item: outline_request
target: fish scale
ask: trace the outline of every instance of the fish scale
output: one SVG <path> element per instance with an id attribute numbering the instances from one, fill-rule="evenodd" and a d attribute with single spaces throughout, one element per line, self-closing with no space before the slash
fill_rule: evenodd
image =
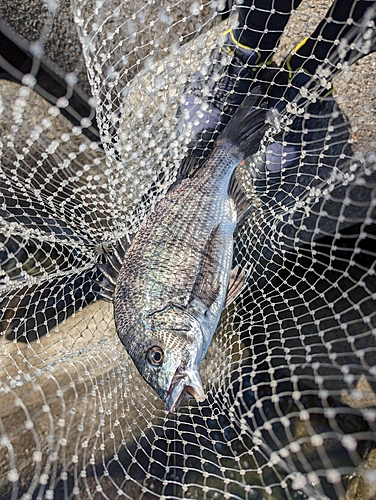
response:
<path id="1" fill-rule="evenodd" d="M 207 351 L 224 307 L 237 297 L 244 285 L 246 275 L 236 269 L 232 272 L 233 244 L 233 234 L 237 223 L 249 203 L 239 187 L 231 181 L 234 170 L 244 157 L 256 151 L 267 127 L 265 123 L 266 109 L 259 106 L 259 89 L 255 89 L 255 94 L 246 98 L 217 140 L 212 153 L 203 165 L 198 168 L 192 176 L 184 179 L 172 188 L 141 227 L 127 251 L 118 276 L 114 293 L 115 324 L 120 339 L 143 377 L 166 403 L 169 410 L 173 411 L 184 398 L 194 396 L 198 402 L 205 397 L 199 373 L 199 365 Z M 189 157 L 184 168 L 194 166 L 195 157 Z M 106 266 L 103 270 L 106 277 Z"/>
<path id="2" fill-rule="evenodd" d="M 170 201 L 170 207 L 162 204 L 149 221 L 141 238 L 135 240 L 133 249 L 128 256 L 128 264 L 124 269 L 125 275 L 131 267 L 138 266 L 141 279 L 138 289 L 138 293 L 147 295 L 152 284 L 152 290 L 158 293 L 153 296 L 162 303 L 145 304 L 145 312 L 149 307 L 158 308 L 165 302 L 176 298 L 176 291 L 179 290 L 186 295 L 187 300 L 192 289 L 204 246 L 213 228 L 224 219 L 224 211 L 219 205 L 229 205 L 233 202 L 227 202 L 227 189 L 217 190 L 215 199 L 211 196 L 212 191 L 208 189 L 199 196 L 195 195 L 195 202 L 191 201 L 193 193 L 197 193 L 195 182 L 191 182 L 190 189 L 176 201 L 174 196 Z M 161 214 L 168 214 L 171 206 L 177 216 L 166 219 L 156 230 L 155 219 L 159 218 Z M 154 269 L 157 278 L 151 282 L 144 280 L 142 274 L 147 273 L 153 273 Z M 169 272 L 168 282 L 160 271 L 164 266 Z M 181 290 L 181 275 L 182 271 L 186 278 Z M 236 214 L 234 210 L 232 221 L 233 225 L 236 221 Z M 186 217 L 181 217 L 183 206 Z M 187 264 L 182 267 L 182 259 Z M 157 283 L 159 287 L 157 291 L 156 287 Z M 207 217 L 208 212 L 211 216 Z"/>

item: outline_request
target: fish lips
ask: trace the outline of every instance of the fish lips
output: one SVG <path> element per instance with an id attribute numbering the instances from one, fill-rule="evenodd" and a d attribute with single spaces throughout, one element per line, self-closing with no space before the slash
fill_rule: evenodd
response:
<path id="1" fill-rule="evenodd" d="M 165 402 L 169 412 L 174 412 L 183 400 L 189 398 L 194 397 L 198 403 L 199 402 L 205 401 L 206 397 L 198 370 L 194 368 L 182 370 L 178 369 L 173 378 Z"/>

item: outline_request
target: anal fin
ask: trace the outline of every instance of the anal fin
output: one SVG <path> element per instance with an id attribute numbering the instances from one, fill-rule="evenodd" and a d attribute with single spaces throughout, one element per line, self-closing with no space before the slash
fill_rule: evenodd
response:
<path id="1" fill-rule="evenodd" d="M 232 198 L 235 204 L 237 212 L 237 224 L 240 224 L 246 218 L 250 211 L 252 207 L 252 201 L 246 196 L 239 183 L 234 173 L 230 180 L 228 191 L 229 196 Z"/>
<path id="2" fill-rule="evenodd" d="M 188 178 L 191 174 L 195 172 L 198 162 L 197 158 L 194 154 L 190 154 L 186 156 L 181 160 L 178 170 L 176 181 L 169 187 L 168 192 L 172 190 L 178 186 L 184 179 Z"/>
<path id="3" fill-rule="evenodd" d="M 247 271 L 241 270 L 239 266 L 236 266 L 232 271 L 229 282 L 226 298 L 225 307 L 227 307 L 236 299 L 243 289 L 246 283 L 248 275 Z"/>

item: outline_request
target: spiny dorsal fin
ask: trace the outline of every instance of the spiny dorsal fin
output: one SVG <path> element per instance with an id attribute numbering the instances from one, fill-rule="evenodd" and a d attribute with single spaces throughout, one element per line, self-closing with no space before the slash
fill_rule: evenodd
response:
<path id="1" fill-rule="evenodd" d="M 119 270 L 122 265 L 124 261 L 125 257 L 126 254 L 130 245 L 129 241 L 124 237 L 119 239 L 115 247 L 114 253 L 117 255 L 117 258 L 120 263 L 120 265 Z"/>
<path id="2" fill-rule="evenodd" d="M 100 297 L 105 300 L 109 302 L 111 302 L 113 301 L 114 289 L 108 289 L 103 287 L 103 281 L 97 281 L 97 285 L 98 283 L 100 286 Z"/>
<path id="3" fill-rule="evenodd" d="M 247 197 L 241 187 L 237 179 L 236 178 L 235 174 L 233 174 L 230 181 L 228 191 L 229 196 L 233 199 L 236 207 L 237 213 L 237 224 L 240 224 L 246 217 L 250 211 L 252 207 L 252 203 Z"/>
<path id="4" fill-rule="evenodd" d="M 102 279 L 97 281 L 97 283 L 100 287 L 102 297 L 107 300 L 112 301 L 119 273 L 124 261 L 129 245 L 125 238 L 120 238 L 116 244 L 114 251 L 110 254 L 108 253 L 104 254 L 105 261 L 97 265 L 98 269 L 102 272 Z"/>
<path id="5" fill-rule="evenodd" d="M 109 301 L 113 301 L 114 290 L 115 292 L 116 281 L 109 270 L 113 268 L 109 266 L 107 258 L 105 263 L 96 265 L 102 274 L 100 278 L 96 282 L 100 288 L 100 294 L 102 298 Z"/>
<path id="6" fill-rule="evenodd" d="M 228 307 L 238 296 L 241 292 L 245 285 L 247 280 L 248 274 L 245 270 L 241 270 L 239 266 L 236 266 L 232 271 L 228 286 L 225 307 Z"/>

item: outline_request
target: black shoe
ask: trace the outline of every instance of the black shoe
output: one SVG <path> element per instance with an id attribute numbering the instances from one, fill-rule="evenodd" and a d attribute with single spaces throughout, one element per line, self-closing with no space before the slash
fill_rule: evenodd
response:
<path id="1" fill-rule="evenodd" d="M 281 141 L 272 142 L 266 149 L 266 169 L 271 172 L 277 172 L 298 162 L 302 148 L 308 145 L 316 128 L 317 121 L 328 97 L 332 94 L 332 86 L 328 83 L 327 87 L 322 86 L 321 82 L 316 77 L 309 74 L 302 68 L 294 68 L 291 64 L 291 60 L 295 52 L 305 43 L 304 39 L 294 50 L 286 60 L 275 78 L 268 94 L 270 108 L 275 109 L 278 113 L 289 117 L 291 122 Z"/>

